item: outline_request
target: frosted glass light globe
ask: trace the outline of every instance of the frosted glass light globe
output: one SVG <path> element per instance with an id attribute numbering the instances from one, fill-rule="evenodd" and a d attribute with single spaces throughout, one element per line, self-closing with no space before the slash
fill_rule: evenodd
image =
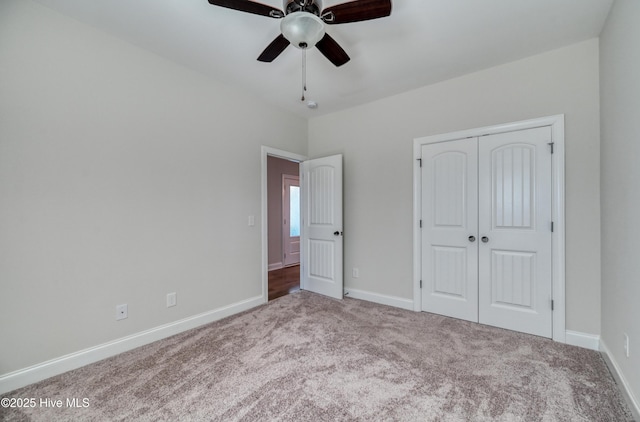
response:
<path id="1" fill-rule="evenodd" d="M 284 37 L 294 46 L 301 49 L 314 47 L 325 35 L 324 22 L 317 16 L 311 13 L 302 11 L 298 11 L 286 15 L 281 22 L 281 31 Z"/>

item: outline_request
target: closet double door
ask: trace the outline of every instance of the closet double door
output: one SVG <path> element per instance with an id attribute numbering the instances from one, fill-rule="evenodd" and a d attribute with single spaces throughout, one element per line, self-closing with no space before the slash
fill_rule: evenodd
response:
<path id="1" fill-rule="evenodd" d="M 552 171 L 550 146 L 551 127 L 536 128 L 430 144 L 422 145 L 421 191 L 422 233 L 422 310 L 462 319 L 546 337 L 552 337 Z"/>

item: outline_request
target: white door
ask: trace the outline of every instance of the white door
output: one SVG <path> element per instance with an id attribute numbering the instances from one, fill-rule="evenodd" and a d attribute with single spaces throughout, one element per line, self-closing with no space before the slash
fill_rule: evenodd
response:
<path id="1" fill-rule="evenodd" d="M 282 203 L 283 217 L 283 266 L 297 265 L 300 261 L 300 199 L 299 175 L 283 175 L 283 199 Z"/>
<path id="2" fill-rule="evenodd" d="M 300 175 L 302 187 L 301 198 L 302 231 L 301 252 L 303 257 L 301 263 L 301 289 L 307 290 L 336 298 L 343 299 L 343 263 L 342 210 L 342 155 L 331 156 L 302 162 L 300 166 Z"/>
<path id="3" fill-rule="evenodd" d="M 432 144 L 422 145 L 422 310 L 546 337 L 552 337 L 552 284 L 551 179 L 550 126 Z"/>
<path id="4" fill-rule="evenodd" d="M 422 310 L 453 317 L 478 322 L 478 268 L 477 229 L 478 219 L 477 196 L 477 138 L 471 138 L 454 141 L 422 145 L 422 208 L 423 212 L 422 225 Z"/>
<path id="5" fill-rule="evenodd" d="M 490 325 L 547 337 L 552 337 L 552 250 L 551 155 L 548 143 L 551 139 L 551 127 L 542 127 L 531 129 L 485 136 L 479 139 L 479 280 L 479 322 Z"/>

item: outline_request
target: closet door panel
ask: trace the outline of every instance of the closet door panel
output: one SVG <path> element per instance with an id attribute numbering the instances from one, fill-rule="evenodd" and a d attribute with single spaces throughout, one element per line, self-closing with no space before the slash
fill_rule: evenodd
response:
<path id="1" fill-rule="evenodd" d="M 422 296 L 422 309 L 425 311 L 477 322 L 478 314 L 477 239 L 477 137 L 440 143 L 424 145 L 422 149 L 422 276 L 423 283 Z"/>
<path id="2" fill-rule="evenodd" d="M 479 314 L 479 322 L 486 324 L 547 337 L 552 337 L 551 297 L 552 292 L 551 205 L 551 153 L 548 144 L 552 136 L 549 126 L 506 133 L 482 136 L 479 140 Z"/>

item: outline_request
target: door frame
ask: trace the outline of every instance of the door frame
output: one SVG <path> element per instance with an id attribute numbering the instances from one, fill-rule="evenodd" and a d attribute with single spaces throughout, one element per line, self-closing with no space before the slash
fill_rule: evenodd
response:
<path id="1" fill-rule="evenodd" d="M 268 220 L 268 197 L 267 186 L 268 182 L 267 167 L 267 157 L 270 156 L 280 158 L 297 162 L 301 162 L 307 160 L 306 156 L 262 145 L 261 150 L 261 231 L 262 263 L 261 267 L 262 281 L 262 303 L 268 303 Z M 301 264 L 303 259 L 301 255 Z"/>
<path id="2" fill-rule="evenodd" d="M 554 231 L 552 237 L 552 293 L 554 304 L 552 320 L 552 340 L 559 342 L 566 343 L 566 311 L 565 288 L 565 182 L 564 177 L 565 165 L 564 128 L 564 114 L 551 116 L 460 131 L 428 136 L 414 139 L 414 162 L 413 201 L 414 205 L 413 256 L 414 265 L 413 272 L 413 293 L 414 311 L 420 312 L 422 308 L 421 285 L 421 230 L 420 226 L 422 185 L 421 178 L 421 145 L 450 141 L 458 139 L 494 134 L 547 126 L 551 127 L 551 135 L 553 144 L 552 165 L 552 220 L 554 224 Z"/>

